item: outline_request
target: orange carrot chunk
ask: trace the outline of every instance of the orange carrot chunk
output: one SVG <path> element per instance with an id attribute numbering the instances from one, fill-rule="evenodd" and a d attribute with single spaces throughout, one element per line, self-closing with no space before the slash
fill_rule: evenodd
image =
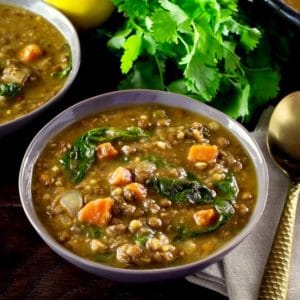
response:
<path id="1" fill-rule="evenodd" d="M 215 162 L 218 155 L 218 149 L 216 145 L 211 145 L 203 143 L 204 144 L 199 144 L 191 146 L 188 153 L 188 160 L 192 162 L 200 162 L 198 161 L 205 162 Z"/>
<path id="2" fill-rule="evenodd" d="M 123 186 L 131 182 L 132 182 L 132 176 L 131 172 L 127 169 L 123 167 L 118 167 L 112 174 L 109 179 L 109 183 L 112 185 L 119 186 Z"/>
<path id="3" fill-rule="evenodd" d="M 33 62 L 41 57 L 43 53 L 42 49 L 36 44 L 28 44 L 21 49 L 19 53 L 19 58 L 22 62 L 27 63 Z"/>
<path id="4" fill-rule="evenodd" d="M 124 188 L 123 190 L 125 195 L 126 193 L 130 196 L 131 196 L 135 199 L 139 200 L 144 199 L 147 195 L 147 190 L 144 185 L 143 185 L 139 183 L 134 182 L 129 184 L 127 184 Z"/>
<path id="5" fill-rule="evenodd" d="M 112 158 L 118 155 L 118 151 L 114 148 L 112 144 L 108 142 L 100 144 L 99 144 L 96 149 L 97 156 L 99 160 L 107 158 Z"/>
<path id="6" fill-rule="evenodd" d="M 106 197 L 108 198 L 103 198 L 91 201 L 86 204 L 78 213 L 78 217 L 79 221 L 94 225 L 103 226 L 107 225 L 110 219 L 111 215 L 111 209 L 113 202 L 112 198 Z"/>
<path id="7" fill-rule="evenodd" d="M 193 216 L 194 220 L 196 224 L 202 227 L 210 226 L 211 225 L 216 221 L 218 216 L 217 212 L 213 209 L 212 208 L 210 209 L 206 209 L 200 210 L 194 213 Z"/>

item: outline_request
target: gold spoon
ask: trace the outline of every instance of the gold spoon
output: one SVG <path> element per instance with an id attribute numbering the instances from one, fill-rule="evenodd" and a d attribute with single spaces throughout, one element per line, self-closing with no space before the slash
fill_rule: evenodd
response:
<path id="1" fill-rule="evenodd" d="M 291 185 L 285 205 L 281 217 L 265 269 L 262 282 L 259 293 L 259 299 L 285 300 L 287 296 L 293 236 L 297 205 L 300 191 L 300 90 L 288 95 L 281 100 L 274 110 L 271 117 L 268 129 L 267 143 L 269 152 L 276 163 L 291 179 Z"/>

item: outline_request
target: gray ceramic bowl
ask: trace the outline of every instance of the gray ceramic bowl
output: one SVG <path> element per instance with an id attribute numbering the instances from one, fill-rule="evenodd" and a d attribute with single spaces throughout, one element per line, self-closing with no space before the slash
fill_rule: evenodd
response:
<path id="1" fill-rule="evenodd" d="M 65 110 L 46 125 L 35 137 L 29 146 L 25 154 L 20 171 L 19 178 L 19 191 L 22 205 L 29 220 L 44 241 L 57 253 L 73 264 L 91 273 L 119 281 L 136 282 L 156 281 L 166 279 L 185 276 L 203 268 L 221 259 L 244 239 L 254 228 L 261 216 L 267 199 L 268 183 L 268 175 L 266 163 L 259 147 L 246 130 L 239 124 L 231 119 L 223 113 L 204 104 L 181 95 L 161 91 L 141 90 L 124 90 L 100 95 L 81 102 Z M 133 270 L 116 268 L 90 261 L 76 255 L 65 248 L 54 239 L 47 231 L 37 216 L 32 200 L 31 188 L 33 168 L 37 159 L 50 139 L 51 139 L 67 127 L 80 119 L 103 111 L 139 103 L 157 103 L 165 105 L 183 108 L 203 115 L 220 123 L 233 133 L 247 151 L 254 163 L 258 180 L 258 197 L 256 206 L 252 216 L 249 222 L 240 233 L 223 247 L 216 252 L 204 259 L 189 264 L 173 267 L 159 269 L 143 270 Z"/>
<path id="2" fill-rule="evenodd" d="M 70 21 L 61 13 L 56 9 L 40 0 L 0 0 L 0 4 L 4 4 L 11 5 L 23 8 L 43 17 L 58 29 L 65 38 L 70 46 L 72 55 L 72 69 L 63 87 L 55 96 L 50 99 L 44 104 L 38 108 L 31 112 L 18 118 L 2 124 L 0 124 L 0 137 L 5 135 L 22 127 L 26 123 L 30 122 L 32 119 L 43 111 L 49 108 L 49 106 L 58 100 L 61 99 L 64 94 L 71 85 L 75 78 L 78 72 L 80 64 L 80 45 L 77 33 Z"/>

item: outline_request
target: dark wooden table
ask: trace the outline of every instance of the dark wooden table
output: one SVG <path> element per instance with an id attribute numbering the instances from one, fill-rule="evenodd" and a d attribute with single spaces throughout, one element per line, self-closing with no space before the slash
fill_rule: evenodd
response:
<path id="1" fill-rule="evenodd" d="M 82 63 L 78 77 L 70 90 L 61 101 L 33 122 L 22 129 L 6 137 L 0 138 L 0 299 L 177 299 L 194 296 L 205 299 L 223 300 L 227 298 L 214 292 L 187 282 L 184 278 L 164 282 L 145 284 L 128 284 L 116 282 L 92 275 L 73 266 L 54 253 L 40 238 L 29 223 L 20 204 L 18 192 L 18 172 L 23 155 L 32 138 L 44 124 L 59 112 L 70 105 L 85 98 L 116 89 L 119 78 L 119 68 L 117 60 L 106 50 L 105 44 L 98 39 L 95 31 L 81 34 L 82 56 Z M 298 64 L 293 63 L 288 66 L 288 72 L 283 79 L 282 94 L 300 87 L 300 77 L 295 79 L 292 75 L 299 70 L 300 60 L 296 60 Z M 266 22 L 271 22 L 278 20 L 276 15 L 268 14 Z M 297 32 L 295 28 L 283 21 L 284 26 L 289 30 Z M 295 45 L 286 45 L 290 48 Z"/>

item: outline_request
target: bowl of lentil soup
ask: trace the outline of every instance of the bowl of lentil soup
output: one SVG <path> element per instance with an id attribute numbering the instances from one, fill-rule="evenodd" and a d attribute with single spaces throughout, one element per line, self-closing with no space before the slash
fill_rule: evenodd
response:
<path id="1" fill-rule="evenodd" d="M 265 160 L 255 141 L 242 126 L 219 111 L 204 104 L 181 95 L 161 91 L 141 90 L 129 90 L 103 94 L 81 102 L 67 109 L 51 121 L 36 135 L 25 154 L 19 176 L 19 188 L 22 205 L 29 220 L 45 242 L 57 253 L 80 268 L 101 276 L 117 280 L 135 282 L 160 280 L 188 275 L 219 260 L 241 242 L 254 228 L 262 214 L 267 197 L 268 175 Z"/>
<path id="2" fill-rule="evenodd" d="M 57 10 L 41 1 L 33 0 L 0 0 L 0 18 L 2 22 L 0 29 L 0 136 L 17 129 L 61 98 L 74 80 L 79 68 L 80 60 L 80 46 L 77 34 L 73 26 L 66 17 Z"/>

